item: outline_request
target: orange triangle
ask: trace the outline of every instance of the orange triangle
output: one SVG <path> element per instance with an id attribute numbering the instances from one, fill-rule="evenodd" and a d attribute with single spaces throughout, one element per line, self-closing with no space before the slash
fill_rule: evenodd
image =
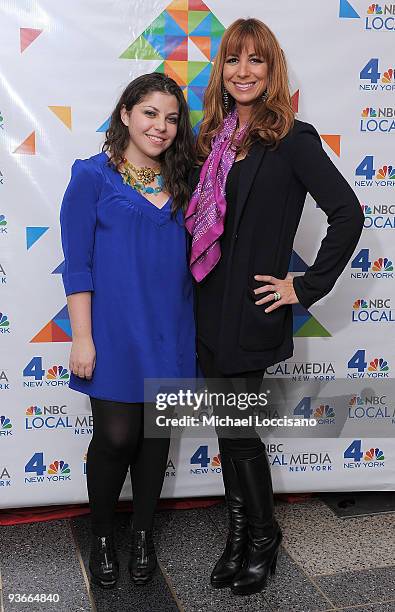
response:
<path id="1" fill-rule="evenodd" d="M 292 95 L 291 100 L 292 108 L 295 113 L 298 113 L 299 111 L 299 95 L 300 91 L 298 90 Z"/>
<path id="2" fill-rule="evenodd" d="M 31 343 L 47 342 L 70 342 L 70 338 L 54 321 L 50 321 L 49 323 L 42 328 L 38 334 L 32 338 Z"/>
<path id="3" fill-rule="evenodd" d="M 167 12 L 176 11 L 188 11 L 188 0 L 173 0 L 173 2 L 166 8 Z"/>
<path id="4" fill-rule="evenodd" d="M 28 28 L 20 28 L 20 47 L 21 53 L 41 34 L 43 30 Z"/>
<path id="5" fill-rule="evenodd" d="M 340 157 L 341 151 L 341 135 L 332 135 L 324 134 L 326 135 L 321 134 L 321 137 L 339 158 Z"/>
<path id="6" fill-rule="evenodd" d="M 179 10 L 175 11 L 167 10 L 167 12 L 181 28 L 187 35 L 188 32 L 188 11 L 183 11 Z"/>
<path id="7" fill-rule="evenodd" d="M 66 127 L 68 127 L 71 131 L 72 127 L 71 107 L 67 106 L 49 106 L 48 108 L 63 122 Z"/>
<path id="8" fill-rule="evenodd" d="M 35 132 L 32 132 L 13 152 L 13 153 L 35 155 L 36 151 L 35 134 Z"/>
<path id="9" fill-rule="evenodd" d="M 165 61 L 165 74 L 171 77 L 176 81 L 178 85 L 183 86 L 187 86 L 187 73 L 188 61 Z"/>
<path id="10" fill-rule="evenodd" d="M 211 41 L 210 37 L 196 36 L 190 36 L 190 38 L 194 43 L 206 57 L 210 60 L 210 53 Z"/>

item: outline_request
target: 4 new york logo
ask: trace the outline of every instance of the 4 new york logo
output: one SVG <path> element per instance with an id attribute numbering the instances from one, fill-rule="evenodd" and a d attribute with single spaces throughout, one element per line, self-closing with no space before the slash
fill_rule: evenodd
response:
<path id="1" fill-rule="evenodd" d="M 363 323 L 370 322 L 374 323 L 395 322 L 395 314 L 391 306 L 391 302 L 390 298 L 378 298 L 374 299 L 366 298 L 359 298 L 353 302 L 351 321 L 354 323 Z"/>
<path id="2" fill-rule="evenodd" d="M 357 439 L 352 442 L 345 450 L 342 458 L 350 460 L 342 464 L 345 469 L 367 469 L 384 468 L 384 451 L 376 447 L 367 448 L 364 452 L 362 449 L 362 441 Z"/>
<path id="3" fill-rule="evenodd" d="M 68 429 L 75 435 L 82 435 L 86 434 L 91 435 L 93 432 L 93 419 L 92 415 L 68 415 L 66 405 L 43 405 L 42 407 L 34 405 L 28 407 L 25 411 L 25 429 L 29 431 L 46 430 Z"/>
<path id="4" fill-rule="evenodd" d="M 391 260 L 386 257 L 379 257 L 371 261 L 369 248 L 362 248 L 351 261 L 351 278 L 356 278 L 358 279 L 365 278 L 386 279 L 393 278 L 393 264 Z M 353 272 L 353 270 L 361 270 L 358 272 Z"/>
<path id="5" fill-rule="evenodd" d="M 362 110 L 360 118 L 360 131 L 366 133 L 378 132 L 383 133 L 387 133 L 389 134 L 395 131 L 395 109 L 392 107 L 367 107 Z"/>
<path id="6" fill-rule="evenodd" d="M 333 407 L 327 404 L 318 403 L 316 399 L 314 407 L 311 397 L 304 397 L 293 410 L 293 416 L 301 416 L 305 419 L 315 418 L 318 425 L 330 425 L 335 423 L 335 411 Z"/>
<path id="7" fill-rule="evenodd" d="M 220 454 L 216 455 L 211 459 L 208 452 L 208 445 L 200 445 L 191 457 L 190 462 L 191 465 L 200 466 L 196 467 L 190 468 L 190 474 L 196 475 L 200 475 L 220 473 L 222 472 Z"/>
<path id="8" fill-rule="evenodd" d="M 377 229 L 381 230 L 388 229 L 395 229 L 395 205 L 391 204 L 369 205 L 361 203 L 361 207 L 364 214 L 364 229 Z"/>
<path id="9" fill-rule="evenodd" d="M 375 167 L 374 156 L 368 155 L 360 162 L 355 171 L 356 177 L 365 177 L 362 179 L 355 179 L 354 185 L 360 187 L 395 187 L 395 165 L 383 165 L 378 168 Z"/>
<path id="10" fill-rule="evenodd" d="M 27 484 L 35 484 L 45 482 L 60 482 L 71 481 L 71 471 L 68 463 L 62 460 L 55 460 L 50 463 L 48 467 L 44 462 L 44 452 L 35 452 L 25 465 L 25 474 L 35 474 L 32 476 L 25 476 L 24 481 Z"/>
<path id="11" fill-rule="evenodd" d="M 23 380 L 23 387 L 27 387 L 68 386 L 70 376 L 68 370 L 61 365 L 54 365 L 46 370 L 42 368 L 42 357 L 36 357 L 38 356 L 32 358 L 30 362 L 26 366 L 23 371 L 23 375 L 25 379 L 34 378 L 34 380 Z"/>
<path id="12" fill-rule="evenodd" d="M 359 89 L 365 91 L 386 92 L 395 91 L 395 73 L 393 65 L 381 71 L 380 70 L 381 65 L 379 58 L 371 58 L 359 73 L 360 80 Z"/>
<path id="13" fill-rule="evenodd" d="M 349 370 L 356 370 L 352 372 L 350 371 L 347 374 L 347 378 L 388 378 L 390 369 L 387 361 L 381 357 L 380 358 L 376 357 L 369 360 L 369 363 L 366 359 L 366 353 L 365 349 L 358 349 L 349 360 L 347 365 Z"/>

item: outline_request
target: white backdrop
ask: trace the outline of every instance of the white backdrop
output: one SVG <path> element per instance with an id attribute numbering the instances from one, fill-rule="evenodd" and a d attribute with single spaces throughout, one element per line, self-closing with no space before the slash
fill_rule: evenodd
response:
<path id="1" fill-rule="evenodd" d="M 390 390 L 395 359 L 393 266 L 395 229 L 394 72 L 395 4 L 373 4 L 360 0 L 294 0 L 229 2 L 224 0 L 177 0 L 171 4 L 149 0 L 63 0 L 57 1 L 3 0 L 1 9 L 0 188 L 0 506 L 11 507 L 86 501 L 85 456 L 92 431 L 88 397 L 68 389 L 68 364 L 71 331 L 60 273 L 63 258 L 60 244 L 59 209 L 73 160 L 99 153 L 108 116 L 125 85 L 139 74 L 164 69 L 184 87 L 195 128 L 201 116 L 201 99 L 221 33 L 235 18 L 253 16 L 264 20 L 277 34 L 288 58 L 293 99 L 299 118 L 313 124 L 322 136 L 325 150 L 355 189 L 366 215 L 364 232 L 356 252 L 332 293 L 309 311 L 295 310 L 295 357 L 270 370 L 269 375 L 303 380 L 300 405 L 297 401 L 290 413 L 316 416 L 320 422 L 312 435 L 270 430 L 267 441 L 276 492 L 395 489 L 395 417 Z M 183 439 L 172 445 L 162 497 L 195 496 L 222 493 L 220 460 L 215 439 Z M 325 216 L 308 197 L 297 237 L 291 271 L 299 274 L 312 262 L 326 228 Z M 347 382 L 350 395 L 333 403 L 311 400 L 320 376 Z M 129 479 L 122 494 L 130 495 Z"/>

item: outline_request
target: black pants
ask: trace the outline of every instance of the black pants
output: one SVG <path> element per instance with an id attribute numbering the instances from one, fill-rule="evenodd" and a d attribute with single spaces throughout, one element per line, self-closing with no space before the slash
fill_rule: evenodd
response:
<path id="1" fill-rule="evenodd" d="M 153 408 L 141 403 L 126 403 L 103 400 L 90 397 L 93 419 L 93 436 L 89 445 L 87 456 L 87 483 L 91 514 L 92 531 L 97 535 L 108 535 L 112 530 L 114 513 L 127 472 L 130 466 L 133 496 L 133 527 L 138 530 L 150 529 L 163 482 L 166 467 L 170 441 L 170 437 L 154 438 L 144 437 L 144 411 Z"/>
<path id="2" fill-rule="evenodd" d="M 229 376 L 220 372 L 216 366 L 214 353 L 202 341 L 198 340 L 197 351 L 200 365 L 207 382 L 209 392 L 236 393 L 244 392 L 258 394 L 264 374 L 264 370 L 240 373 L 235 376 Z M 218 437 L 220 452 L 225 452 L 233 458 L 252 458 L 261 453 L 265 447 L 254 427 L 216 427 Z M 246 417 L 254 412 L 250 406 L 241 412 L 236 408 L 229 406 L 213 406 L 214 414 L 221 416 L 228 414 L 233 417 Z"/>

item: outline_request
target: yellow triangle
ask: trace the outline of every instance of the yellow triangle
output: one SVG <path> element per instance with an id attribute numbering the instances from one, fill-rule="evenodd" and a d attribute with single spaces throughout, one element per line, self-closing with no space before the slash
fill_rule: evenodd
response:
<path id="1" fill-rule="evenodd" d="M 165 71 L 167 67 L 171 69 L 179 78 L 173 79 L 180 85 L 187 85 L 188 71 L 188 61 L 165 60 Z"/>
<path id="2" fill-rule="evenodd" d="M 50 106 L 48 107 L 71 131 L 72 128 L 72 124 L 71 107 L 67 106 Z"/>
<path id="3" fill-rule="evenodd" d="M 166 7 L 167 12 L 168 11 L 177 11 L 181 10 L 184 11 L 188 11 L 188 0 L 174 0 L 170 5 Z"/>

